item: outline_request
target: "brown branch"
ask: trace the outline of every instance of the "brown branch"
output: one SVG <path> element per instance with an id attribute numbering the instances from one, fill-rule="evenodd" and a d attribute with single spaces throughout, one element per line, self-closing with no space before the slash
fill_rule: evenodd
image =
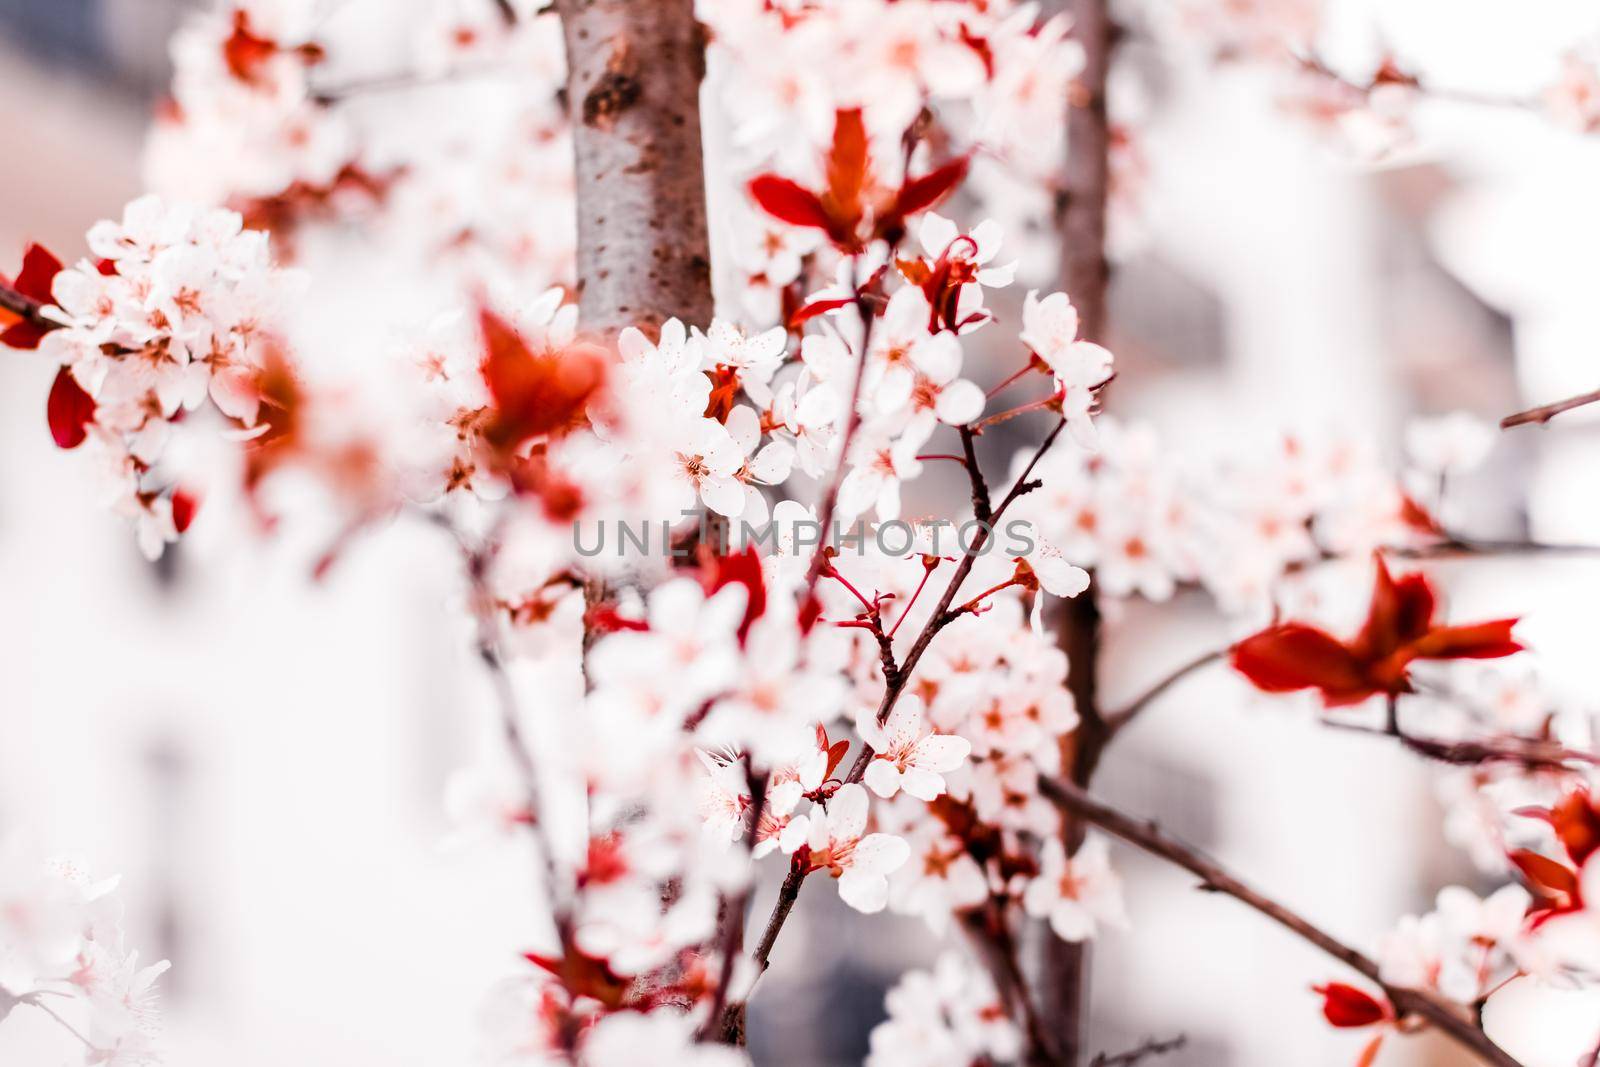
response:
<path id="1" fill-rule="evenodd" d="M 522 731 L 520 707 L 515 688 L 505 668 L 494 615 L 496 599 L 488 583 L 489 551 L 472 545 L 463 531 L 442 514 L 426 511 L 425 518 L 451 536 L 461 552 L 469 582 L 471 610 L 476 626 L 476 648 L 494 689 L 501 729 L 528 804 L 528 824 L 543 870 L 544 894 L 564 952 L 569 946 L 572 932 L 571 910 L 559 874 L 552 845 L 543 820 L 541 788 L 538 771 Z"/>
<path id="2" fill-rule="evenodd" d="M 862 322 L 862 332 L 848 405 L 845 430 L 841 439 L 839 455 L 820 500 L 818 519 L 821 535 L 808 572 L 804 593 L 801 598 L 802 612 L 809 613 L 815 604 L 815 589 L 828 563 L 829 537 L 853 442 L 861 424 L 860 401 L 866 370 L 870 342 L 875 322 L 875 314 L 861 286 L 861 279 L 855 275 L 858 259 L 852 260 L 852 284 L 857 312 Z M 889 255 L 892 262 L 893 248 Z"/>
<path id="3" fill-rule="evenodd" d="M 1354 723 L 1325 721 L 1329 728 L 1392 738 L 1408 750 L 1425 758 L 1457 766 L 1475 766 L 1488 763 L 1509 762 L 1535 769 L 1573 770 L 1570 764 L 1582 763 L 1594 766 L 1600 765 L 1600 756 L 1541 740 L 1513 736 L 1499 739 L 1469 739 L 1452 741 L 1419 736 L 1407 732 L 1400 723 L 1398 698 L 1391 695 L 1386 704 L 1385 724 L 1381 729 Z"/>
<path id="4" fill-rule="evenodd" d="M 1484 1062 L 1499 1067 L 1520 1067 L 1517 1061 L 1504 1052 L 1455 1005 L 1428 991 L 1400 987 L 1384 982 L 1376 961 L 1342 942 L 1293 911 L 1249 887 L 1218 864 L 1162 831 L 1154 822 L 1139 820 L 1089 796 L 1087 792 L 1071 782 L 1040 776 L 1040 792 L 1065 813 L 1071 813 L 1144 850 L 1196 875 L 1206 890 L 1231 896 L 1292 932 L 1381 987 L 1401 1018 L 1410 1016 L 1425 1020 Z"/>
<path id="5" fill-rule="evenodd" d="M 1228 649 L 1216 649 L 1201 654 L 1183 664 L 1164 677 L 1122 709 L 1104 714 L 1105 736 L 1104 743 L 1108 743 L 1120 731 L 1128 726 L 1144 709 L 1186 678 L 1208 666 L 1225 658 L 1228 654 Z"/>
<path id="6" fill-rule="evenodd" d="M 904 690 L 917 664 L 937 634 L 958 616 L 950 607 L 987 541 L 989 525 L 980 528 L 963 556 L 932 615 L 891 677 L 886 677 L 885 691 L 877 712 L 877 720 L 880 724 L 886 721 Z M 796 902 L 807 872 L 795 863 L 784 883 L 754 957 L 761 971 L 767 969 L 772 948 Z M 1041 484 L 1030 476 L 1067 424 L 1063 418 L 1057 422 L 999 504 L 991 509 L 991 525 L 997 523 L 1015 501 Z M 872 747 L 864 744 L 844 782 L 854 784 L 861 780 L 874 754 Z M 975 492 L 988 499 L 988 487 L 975 462 L 969 465 Z"/>
<path id="7" fill-rule="evenodd" d="M 1109 0 L 1059 0 L 1083 49 L 1084 65 L 1069 92 L 1066 113 L 1066 154 L 1054 206 L 1055 226 L 1060 239 L 1062 283 L 1079 314 L 1081 335 L 1089 341 L 1105 342 L 1109 272 L 1106 250 L 1112 136 L 1107 106 L 1107 82 L 1117 31 L 1111 19 Z M 1058 639 L 1069 660 L 1069 684 L 1080 716 L 1080 728 L 1062 742 L 1063 766 L 1071 768 L 1073 779 L 1087 783 L 1099 759 L 1103 733 L 1097 701 L 1097 664 L 1100 640 L 1100 618 L 1093 588 L 1066 604 Z M 1041 985 L 1045 1015 L 1054 1021 L 1065 1065 L 1076 1067 L 1084 1055 L 1087 1006 L 1087 946 L 1051 937 L 1044 940 Z M 1070 818 L 1064 828 L 1069 846 L 1079 834 Z"/>
<path id="8" fill-rule="evenodd" d="M 1035 1006 L 1026 976 L 1021 967 L 1018 950 L 1003 910 L 1004 902 L 991 899 L 984 907 L 960 914 L 959 920 L 993 979 L 1006 1009 L 1014 1017 L 1021 1016 L 1028 1046 L 1027 1063 L 1042 1066 L 1059 1064 L 1060 1055 Z"/>
<path id="9" fill-rule="evenodd" d="M 791 868 L 780 889 L 777 902 L 753 956 L 758 968 L 758 974 L 763 973 L 770 965 L 770 956 L 778 936 L 794 906 L 808 871 L 803 863 L 791 860 Z"/>
<path id="10" fill-rule="evenodd" d="M 957 566 L 931 616 L 901 662 L 897 676 L 887 685 L 876 715 L 879 724 L 886 722 L 922 656 L 940 631 L 961 615 L 950 610 L 961 587 L 988 541 L 990 531 L 1017 499 L 1039 487 L 1040 483 L 1031 479 L 1031 474 L 1067 424 L 1063 418 L 1051 430 L 999 505 L 990 509 L 991 520 L 979 529 Z M 870 746 L 864 746 L 845 781 L 860 782 L 875 752 Z M 976 462 L 968 465 L 975 498 L 980 496 L 987 502 L 989 491 Z"/>
<path id="11" fill-rule="evenodd" d="M 48 331 L 61 328 L 63 324 L 46 317 L 42 313 L 45 305 L 0 280 L 0 308 L 26 320 L 41 330 Z"/>
<path id="12" fill-rule="evenodd" d="M 587 329 L 606 336 L 632 325 L 654 334 L 669 317 L 702 326 L 711 322 L 713 307 L 699 96 L 704 70 L 705 32 L 693 15 L 693 0 L 558 0 L 569 65 L 568 97 L 574 140 L 578 209 L 578 281 L 582 321 Z"/>
<path id="13" fill-rule="evenodd" d="M 1187 1037 L 1182 1034 L 1174 1038 L 1163 1041 L 1152 1038 L 1132 1049 L 1118 1054 L 1099 1053 L 1090 1062 L 1089 1067 L 1130 1067 L 1146 1059 L 1181 1050 L 1187 1043 Z"/>
<path id="14" fill-rule="evenodd" d="M 1542 542 L 1527 540 L 1509 540 L 1475 539 L 1451 535 L 1439 541 L 1424 545 L 1387 547 L 1380 550 L 1391 558 L 1411 560 L 1445 559 L 1458 556 L 1510 556 L 1533 555 L 1574 556 L 1600 555 L 1600 545 Z"/>
<path id="15" fill-rule="evenodd" d="M 1600 401 L 1600 390 L 1596 390 L 1559 401 L 1527 409 L 1507 416 L 1500 421 L 1501 429 L 1508 429 L 1527 424 L 1543 424 L 1558 415 Z"/>
<path id="16" fill-rule="evenodd" d="M 718 950 L 721 955 L 720 972 L 712 1004 L 702 1031 L 702 1038 L 711 1037 L 724 1044 L 738 1044 L 743 1032 L 743 1013 L 726 1011 L 737 958 L 743 952 L 745 919 L 754 890 L 748 885 L 734 897 L 724 901 L 718 940 Z M 747 753 L 744 758 L 747 787 L 751 790 L 752 804 L 747 827 L 746 848 L 753 851 L 765 806 L 768 776 L 754 771 L 750 757 Z"/>
<path id="17" fill-rule="evenodd" d="M 1400 69 L 1390 60 L 1377 70 L 1371 80 L 1364 82 L 1355 80 L 1334 70 L 1319 56 L 1312 54 L 1299 57 L 1298 62 L 1302 70 L 1339 87 L 1367 96 L 1376 90 L 1388 86 L 1404 87 L 1431 99 L 1475 106 L 1518 109 L 1537 107 L 1537 101 L 1530 98 L 1498 95 L 1457 88 L 1446 88 L 1426 83 L 1418 76 Z"/>

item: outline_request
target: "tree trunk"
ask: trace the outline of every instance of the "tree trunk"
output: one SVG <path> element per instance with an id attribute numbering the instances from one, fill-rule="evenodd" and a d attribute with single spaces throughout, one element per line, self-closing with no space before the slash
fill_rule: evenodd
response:
<path id="1" fill-rule="evenodd" d="M 1085 51 L 1085 66 L 1069 96 L 1067 114 L 1067 156 L 1055 202 L 1055 220 L 1061 243 L 1062 285 L 1079 312 L 1081 337 L 1102 343 L 1105 339 L 1108 267 L 1105 251 L 1109 177 L 1110 132 L 1106 104 L 1106 84 L 1114 33 L 1107 0 L 1064 0 L 1063 7 L 1072 19 L 1073 33 Z M 1070 601 L 1060 617 L 1060 645 L 1069 654 L 1069 687 L 1081 718 L 1079 729 L 1063 741 L 1063 770 L 1078 784 L 1086 787 L 1099 760 L 1104 734 L 1097 693 L 1101 619 L 1092 590 Z M 1076 1067 L 1085 1058 L 1089 1001 L 1089 956 L 1087 943 L 1067 943 L 1045 930 L 1039 985 L 1046 1021 L 1052 1028 L 1065 1067 Z M 1069 820 L 1065 831 L 1069 851 L 1082 843 L 1086 827 L 1080 820 Z"/>
<path id="2" fill-rule="evenodd" d="M 708 325 L 713 311 L 699 95 L 704 69 L 705 34 L 693 13 L 693 0 L 558 0 L 569 64 L 567 93 L 575 146 L 578 223 L 577 273 L 582 321 L 587 330 L 607 336 L 634 325 L 655 337 L 662 323 L 673 316 L 695 325 Z"/>

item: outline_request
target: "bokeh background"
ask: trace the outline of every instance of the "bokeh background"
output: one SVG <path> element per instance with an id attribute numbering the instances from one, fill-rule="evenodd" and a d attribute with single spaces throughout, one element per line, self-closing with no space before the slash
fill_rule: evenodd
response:
<path id="1" fill-rule="evenodd" d="M 164 980 L 173 1067 L 451 1066 L 469 1061 L 485 989 L 513 969 L 531 922 L 524 871 L 497 853 L 444 850 L 443 784 L 482 742 L 480 684 L 456 622 L 451 554 L 427 532 L 400 527 L 368 539 L 320 584 L 309 580 L 303 550 L 269 540 L 185 546 L 148 565 L 120 522 L 103 511 L 75 456 L 52 447 L 42 412 L 52 370 L 27 354 L 0 353 L 0 824 L 122 875 L 132 943 L 175 964 Z M 1160 60 L 1135 39 L 1122 72 L 1149 170 L 1112 284 L 1117 415 L 1158 422 L 1171 448 L 1215 448 L 1278 427 L 1363 433 L 1394 454 L 1407 417 L 1463 409 L 1489 416 L 1593 387 L 1600 376 L 1600 137 L 1582 138 L 1521 109 L 1431 105 L 1419 116 L 1432 151 L 1379 168 L 1358 165 L 1285 111 L 1259 75 Z M 1429 769 L 1380 741 L 1321 729 L 1306 715 L 1253 699 L 1220 669 L 1193 679 L 1151 711 L 1108 760 L 1099 780 L 1107 796 L 1161 821 L 1347 939 L 1365 946 L 1452 881 L 1490 890 L 1445 838 Z M 186 7 L 175 0 L 0 0 L 0 261 L 13 262 L 28 239 L 77 256 L 86 226 L 138 193 L 143 128 L 167 78 L 166 39 Z M 1119 847 L 1135 928 L 1094 945 L 1093 1045 L 1114 1050 L 1181 1031 L 1191 1042 L 1172 1062 L 1207 1067 L 1352 1063 L 1361 1038 L 1325 1028 L 1307 986 L 1337 973 L 1324 959 L 1232 903 L 1193 891 L 1191 881 Z M 807 894 L 754 1007 L 757 1062 L 794 1067 L 858 1062 L 888 982 L 936 948 L 920 923 L 850 914 L 828 893 Z M 1600 31 L 1592 1 L 1335 0 L 1335 43 L 1357 62 L 1387 45 L 1440 83 L 1523 96 L 1549 82 L 1559 53 Z M 1600 540 L 1600 424 L 1578 412 L 1547 429 L 1505 436 L 1485 468 L 1453 490 L 1458 524 L 1481 536 Z M 1578 706 L 1595 705 L 1598 569 L 1580 561 L 1452 564 L 1443 569 L 1458 611 L 1521 614 L 1541 672 Z M 1227 633 L 1197 595 L 1159 608 L 1137 603 L 1111 618 L 1104 684 L 1113 706 Z M 1569 1067 L 1600 1023 L 1600 1000 L 1515 992 L 1496 1003 L 1495 1033 L 1532 1067 Z M 0 1064 L 59 1064 L 73 1051 L 18 1017 L 0 1032 Z M 1391 1044 L 1385 1064 L 1453 1064 L 1460 1054 L 1428 1040 Z M 998 462 L 1016 443 L 989 442 Z"/>

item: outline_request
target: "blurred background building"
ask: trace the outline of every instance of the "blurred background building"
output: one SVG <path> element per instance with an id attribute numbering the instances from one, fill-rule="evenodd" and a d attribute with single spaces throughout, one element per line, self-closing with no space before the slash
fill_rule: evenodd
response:
<path id="1" fill-rule="evenodd" d="M 494 856 L 441 854 L 443 781 L 471 756 L 479 724 L 459 703 L 478 683 L 448 609 L 450 554 L 415 531 L 380 536 L 315 585 L 294 554 L 245 544 L 230 563 L 172 555 L 151 567 L 46 432 L 42 404 L 53 369 L 10 353 L 0 366 L 0 821 L 122 873 L 135 944 L 176 964 L 165 980 L 174 1067 L 441 1067 L 466 1062 L 484 989 L 513 966 L 526 928 L 525 873 Z M 1173 448 L 1276 427 L 1366 429 L 1392 448 L 1406 416 L 1464 408 L 1490 416 L 1594 385 L 1600 332 L 1593 268 L 1600 235 L 1600 147 L 1529 116 L 1476 109 L 1437 116 L 1439 159 L 1377 171 L 1351 166 L 1281 112 L 1259 78 L 1156 67 L 1135 45 L 1128 66 L 1150 100 L 1146 236 L 1118 268 L 1112 297 L 1119 367 L 1113 410 L 1158 421 Z M 1101 771 L 1106 795 L 1164 823 L 1352 942 L 1369 945 L 1403 913 L 1426 910 L 1439 886 L 1476 877 L 1443 836 L 1427 768 L 1381 741 L 1319 729 L 1305 716 L 1253 700 L 1220 670 L 1189 681 L 1151 711 Z M 173 0 L 0 0 L 0 102 L 8 145 L 0 179 L 0 261 L 11 262 L 30 238 L 77 256 L 85 226 L 137 193 L 143 125 L 166 77 L 165 41 L 185 5 Z M 1199 1067 L 1272 1067 L 1352 1063 L 1361 1040 L 1322 1026 L 1308 985 L 1339 974 L 1324 958 L 1229 901 L 1193 892 L 1192 880 L 1120 849 L 1135 929 L 1095 944 L 1094 1047 L 1121 1050 L 1147 1035 L 1190 1037 L 1171 1062 Z M 754 1009 L 758 1062 L 793 1067 L 858 1063 L 887 983 L 933 948 L 920 923 L 856 916 L 827 893 L 807 893 Z M 1397 48 L 1460 81 L 1528 88 L 1564 43 L 1600 28 L 1591 4 L 1394 1 L 1385 15 Z M 1600 538 L 1594 423 L 1577 413 L 1549 431 L 1506 438 L 1488 468 L 1458 492 L 1475 534 Z M 1464 612 L 1524 613 L 1545 667 L 1575 691 L 1592 682 L 1594 569 L 1515 562 L 1459 568 L 1454 602 Z M 1112 706 L 1227 634 L 1201 597 L 1158 610 L 1137 603 L 1111 621 L 1104 683 Z M 1528 1027 L 1510 1005 L 1496 1032 L 1533 1067 L 1568 1067 L 1600 1015 L 1592 1003 L 1571 1025 Z M 1458 1053 L 1427 1042 L 1393 1043 L 1384 1063 L 1456 1064 Z M 54 1063 L 23 1052 L 39 1035 L 0 1029 L 0 1064 Z"/>

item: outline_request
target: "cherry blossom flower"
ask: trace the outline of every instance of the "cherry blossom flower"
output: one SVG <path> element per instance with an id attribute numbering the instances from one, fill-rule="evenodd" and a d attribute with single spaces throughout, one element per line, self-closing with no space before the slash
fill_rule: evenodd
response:
<path id="1" fill-rule="evenodd" d="M 875 709 L 863 708 L 857 715 L 857 731 L 865 743 L 874 748 L 874 757 L 868 765 L 863 781 L 879 797 L 890 798 L 902 789 L 911 796 L 928 802 L 946 791 L 943 774 L 959 768 L 971 749 L 971 743 L 960 737 L 935 733 L 925 726 L 925 708 L 919 696 L 911 695 L 900 698 L 881 727 L 877 722 Z"/>
<path id="2" fill-rule="evenodd" d="M 1523 887 L 1509 884 L 1484 900 L 1462 887 L 1449 887 L 1438 893 L 1437 910 L 1424 916 L 1406 916 L 1394 932 L 1383 939 L 1379 955 L 1383 980 L 1398 986 L 1433 990 L 1459 1003 L 1470 1004 L 1488 992 L 1511 968 L 1510 953 L 1517 950 L 1524 939 L 1524 918 L 1532 899 Z"/>
<path id="3" fill-rule="evenodd" d="M 747 1067 L 750 1059 L 737 1049 L 714 1043 L 697 1043 L 695 1019 L 666 1008 L 645 1013 L 623 1012 L 609 1014 L 599 1021 L 587 1035 L 582 1050 L 584 1067 L 634 1067 L 639 1063 L 655 1061 L 688 1067 Z"/>
<path id="4" fill-rule="evenodd" d="M 1027 883 L 1022 899 L 1028 915 L 1047 920 L 1056 935 L 1067 941 L 1082 941 L 1094 936 L 1103 925 L 1121 929 L 1127 925 L 1120 879 L 1110 866 L 1108 847 L 1102 838 L 1090 837 L 1072 857 L 1067 857 L 1060 840 L 1053 838 L 1044 845 L 1040 874 Z"/>
<path id="5" fill-rule="evenodd" d="M 740 673 L 714 701 L 697 733 L 712 744 L 736 746 L 757 755 L 765 765 L 783 765 L 813 750 L 814 724 L 834 717 L 847 696 L 844 681 L 837 673 L 812 663 L 805 658 L 806 645 L 793 612 L 767 613 L 752 625 L 740 662 Z"/>
<path id="6" fill-rule="evenodd" d="M 1113 358 L 1109 351 L 1097 344 L 1079 339 L 1079 318 L 1066 293 L 1053 293 L 1041 300 L 1031 290 L 1024 303 L 1022 340 L 1036 356 L 1050 367 L 1061 394 L 1062 412 L 1074 437 L 1082 447 L 1093 449 L 1098 442 L 1090 415 L 1095 403 L 1095 390 L 1111 378 Z"/>
<path id="7" fill-rule="evenodd" d="M 954 912 L 977 906 L 989 896 L 989 884 L 982 869 L 970 854 L 966 843 L 943 829 L 923 826 L 909 839 L 910 859 L 891 878 L 890 908 L 897 913 L 921 916 L 935 934 L 942 934 L 948 930 Z"/>
<path id="8" fill-rule="evenodd" d="M 886 996 L 888 1019 L 872 1030 L 867 1067 L 964 1067 L 975 1062 L 1011 1062 L 1022 1050 L 1022 1034 L 1010 1019 L 988 976 L 954 951 L 943 952 L 931 971 L 909 970 Z"/>
<path id="9" fill-rule="evenodd" d="M 892 520 L 900 514 L 900 484 L 920 474 L 922 467 L 917 457 L 932 427 L 918 428 L 915 423 L 898 436 L 893 433 L 889 423 L 877 422 L 861 426 L 851 446 L 851 468 L 841 484 L 838 499 L 838 508 L 844 518 L 853 518 L 873 509 L 880 520 Z"/>
<path id="10" fill-rule="evenodd" d="M 840 898 L 856 910 L 869 914 L 883 910 L 888 900 L 888 876 L 903 865 L 909 857 L 909 847 L 903 839 L 886 833 L 865 834 L 869 804 L 867 790 L 853 783 L 840 787 L 829 801 L 823 814 L 811 816 L 807 823 L 808 862 L 812 870 L 824 870 L 837 880 Z"/>

